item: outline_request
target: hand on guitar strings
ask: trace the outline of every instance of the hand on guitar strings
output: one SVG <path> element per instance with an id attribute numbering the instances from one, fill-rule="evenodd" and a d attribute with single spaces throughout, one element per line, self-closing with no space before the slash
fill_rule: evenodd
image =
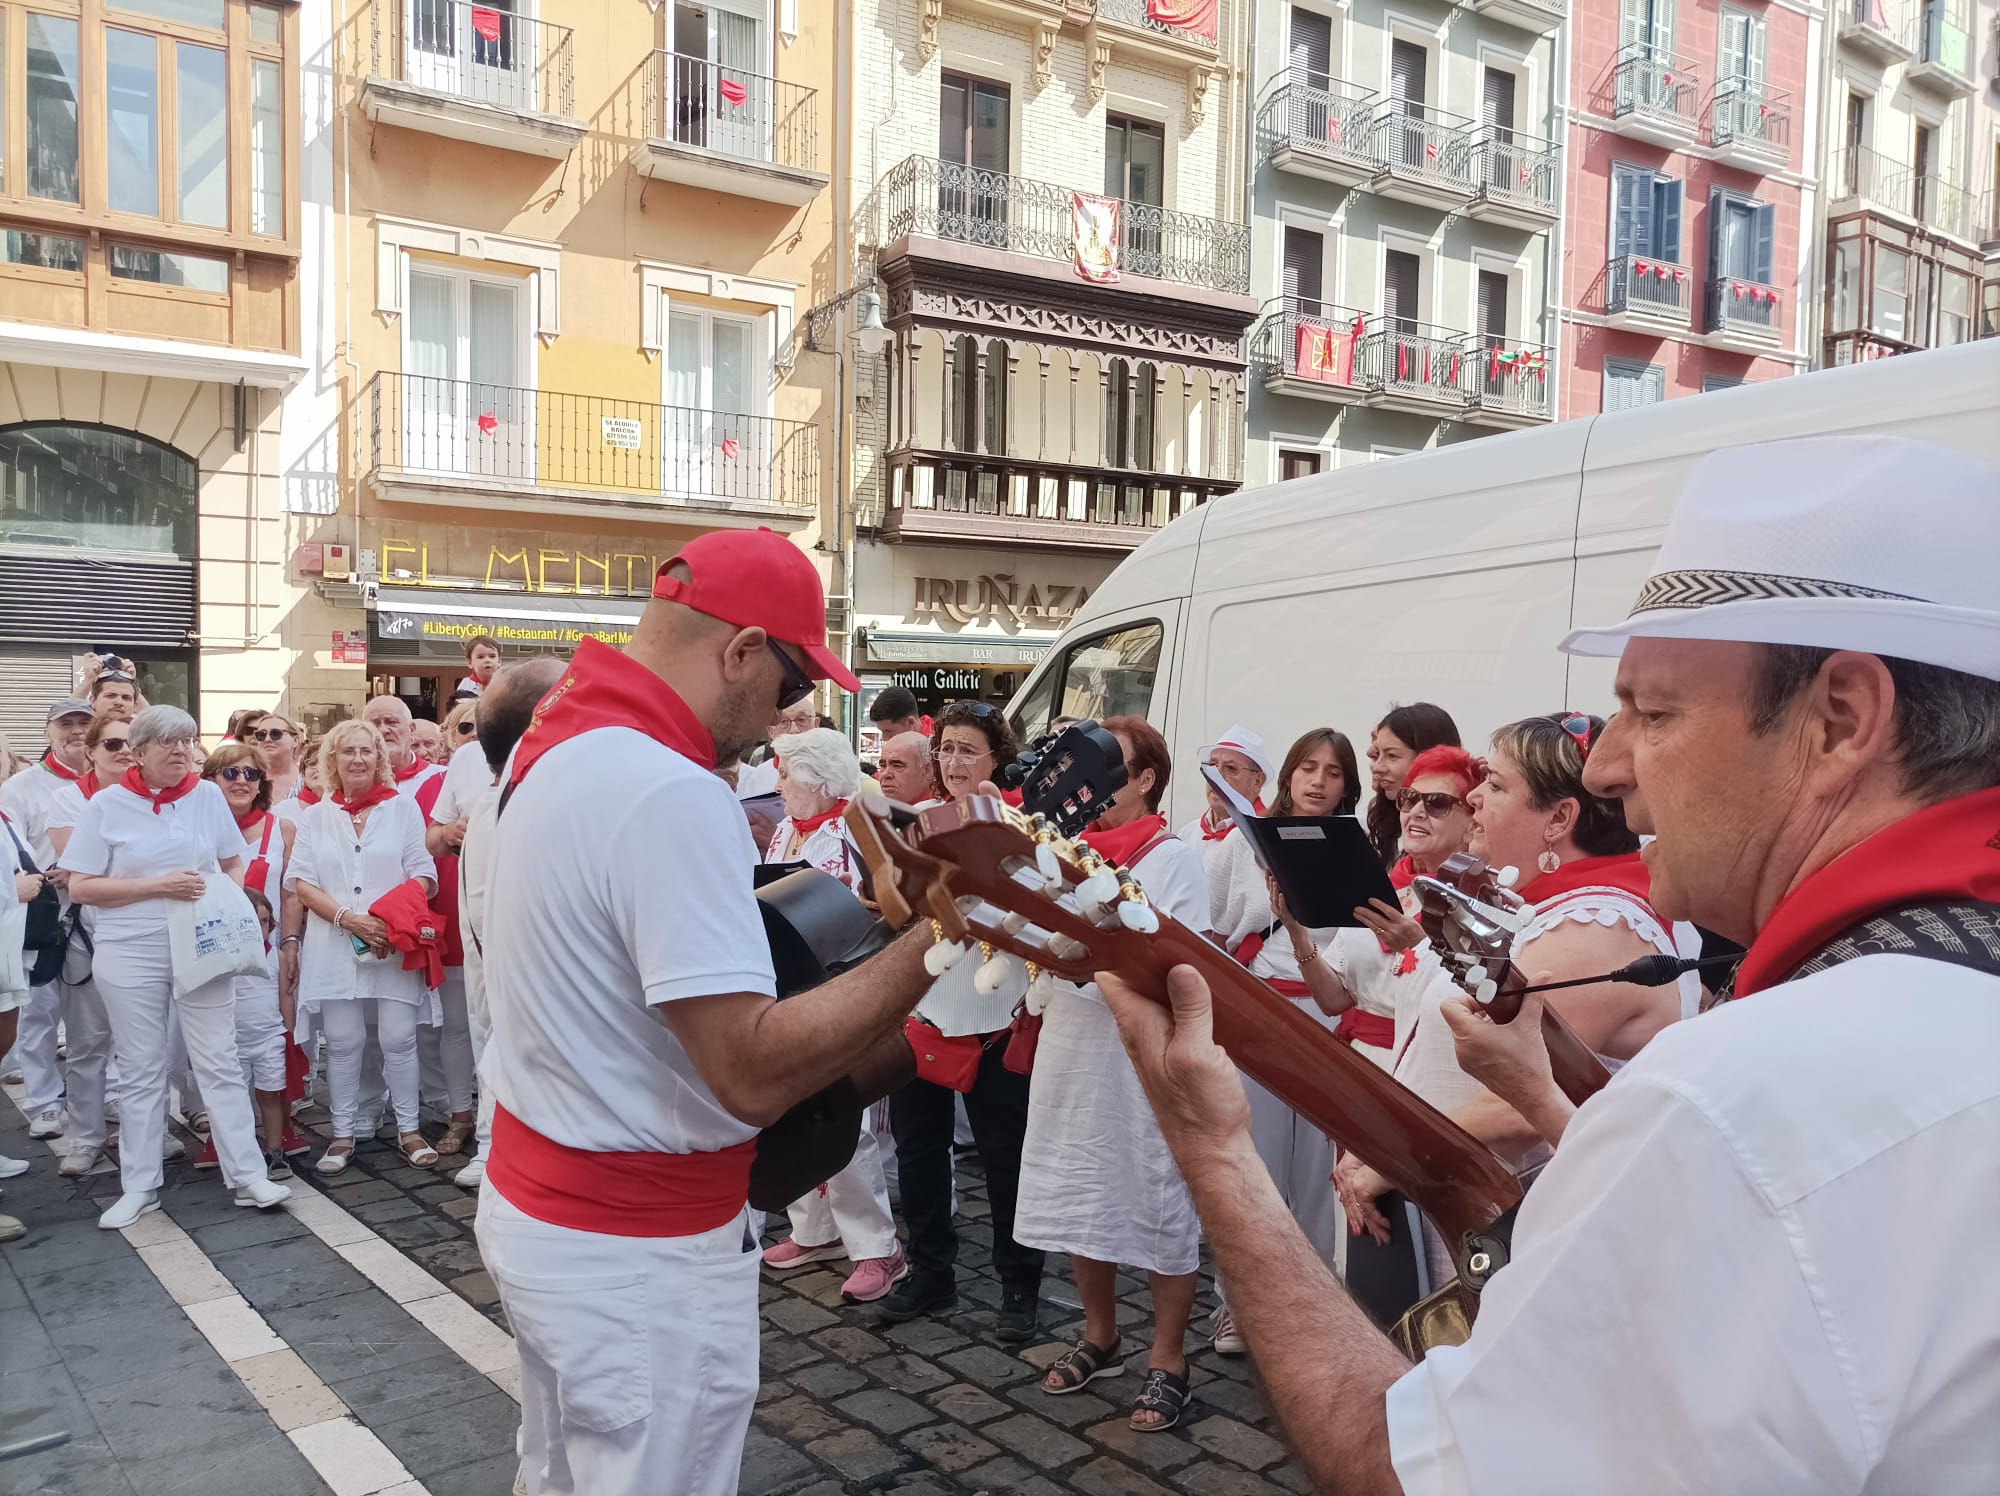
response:
<path id="1" fill-rule="evenodd" d="M 1346 1214 L 1351 1235 L 1368 1235 L 1380 1245 L 1388 1245 L 1391 1239 L 1391 1224 L 1375 1202 L 1391 1188 L 1389 1182 L 1354 1154 L 1344 1152 L 1331 1177 Z"/>
<path id="2" fill-rule="evenodd" d="M 1212 996 L 1207 983 L 1193 967 L 1179 964 L 1168 972 L 1164 997 L 1139 990 L 1114 971 L 1097 972 L 1096 981 L 1117 1022 L 1123 1040 L 1168 1143 L 1185 1173 L 1206 1157 L 1225 1155 L 1232 1143 L 1249 1139 L 1250 1111 L 1239 1070 L 1214 1040 Z"/>

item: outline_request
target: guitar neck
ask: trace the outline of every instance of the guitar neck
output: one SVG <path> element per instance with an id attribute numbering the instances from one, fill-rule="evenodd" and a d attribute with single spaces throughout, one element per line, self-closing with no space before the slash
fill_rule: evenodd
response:
<path id="1" fill-rule="evenodd" d="M 1542 1030 L 1555 1084 L 1573 1104 L 1579 1106 L 1610 1082 L 1610 1070 L 1558 1013 L 1553 1004 L 1544 1002 Z M 1513 1022 L 1522 1007 L 1524 990 L 1529 984 L 1521 972 L 1510 961 L 1499 980 L 1499 990 L 1486 1009 L 1497 1024 Z"/>

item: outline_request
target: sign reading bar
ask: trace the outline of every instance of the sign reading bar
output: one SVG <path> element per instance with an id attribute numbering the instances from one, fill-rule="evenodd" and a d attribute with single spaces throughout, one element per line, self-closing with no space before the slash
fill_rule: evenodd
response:
<path id="1" fill-rule="evenodd" d="M 602 440 L 606 446 L 626 450 L 639 450 L 642 444 L 642 427 L 638 419 L 605 416 L 601 418 Z"/>

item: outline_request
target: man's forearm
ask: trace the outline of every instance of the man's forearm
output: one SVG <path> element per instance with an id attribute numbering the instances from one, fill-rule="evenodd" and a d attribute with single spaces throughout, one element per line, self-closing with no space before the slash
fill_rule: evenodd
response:
<path id="1" fill-rule="evenodd" d="M 754 1088 L 775 1101 L 779 1113 L 848 1074 L 868 1049 L 907 1016 L 933 980 L 923 965 L 923 956 L 930 943 L 927 925 L 919 921 L 881 953 L 805 994 L 766 1007 L 753 1031 L 748 1061 Z"/>
<path id="2" fill-rule="evenodd" d="M 1524 1115 L 1506 1101 L 1490 1092 L 1483 1092 L 1457 1107 L 1449 1114 L 1452 1121 L 1511 1163 L 1516 1164 L 1543 1141 L 1542 1118 Z"/>
<path id="3" fill-rule="evenodd" d="M 1182 1167 L 1227 1293 L 1230 1312 L 1246 1335 L 1277 1415 L 1317 1491 L 1332 1496 L 1400 1496 L 1401 1488 L 1390 1463 L 1384 1394 L 1410 1365 L 1355 1304 L 1301 1232 L 1246 1133 L 1182 1159 Z"/>

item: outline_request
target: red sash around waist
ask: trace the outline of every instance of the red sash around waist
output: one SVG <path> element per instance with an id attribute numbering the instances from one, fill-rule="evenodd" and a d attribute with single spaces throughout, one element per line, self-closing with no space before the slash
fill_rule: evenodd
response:
<path id="1" fill-rule="evenodd" d="M 487 1177 L 509 1203 L 537 1220 L 574 1230 L 626 1237 L 683 1237 L 718 1229 L 733 1220 L 747 1206 L 750 1170 L 756 1154 L 756 1139 L 716 1151 L 681 1154 L 653 1152 L 596 1152 L 573 1148 L 543 1136 L 502 1108 L 496 1108 Z"/>
<path id="2" fill-rule="evenodd" d="M 1266 944 L 1265 932 L 1253 932 L 1242 940 L 1230 953 L 1237 962 L 1247 968 L 1251 966 Z M 1269 977 L 1263 979 L 1273 990 L 1283 996 L 1293 999 L 1311 997 L 1311 991 L 1308 985 L 1300 980 Z"/>
<path id="3" fill-rule="evenodd" d="M 1391 1047 L 1394 1041 L 1395 1019 L 1379 1014 L 1350 1008 L 1341 1013 L 1336 1031 L 1336 1037 L 1349 1044 L 1360 1043 L 1382 1048 Z"/>

